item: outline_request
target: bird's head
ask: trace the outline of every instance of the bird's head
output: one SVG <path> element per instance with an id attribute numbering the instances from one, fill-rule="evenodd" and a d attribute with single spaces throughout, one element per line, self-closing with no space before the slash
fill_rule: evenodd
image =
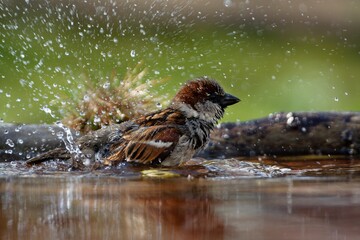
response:
<path id="1" fill-rule="evenodd" d="M 224 114 L 224 109 L 228 106 L 236 103 L 241 100 L 230 94 L 226 93 L 223 89 L 217 82 L 206 77 L 202 77 L 194 80 L 188 81 L 178 92 L 175 96 L 172 101 L 172 106 L 182 111 L 189 118 L 198 118 L 215 124 Z"/>

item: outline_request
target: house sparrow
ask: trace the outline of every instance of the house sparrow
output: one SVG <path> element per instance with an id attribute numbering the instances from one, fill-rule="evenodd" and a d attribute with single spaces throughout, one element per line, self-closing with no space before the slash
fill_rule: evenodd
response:
<path id="1" fill-rule="evenodd" d="M 162 110 L 150 113 L 141 117 L 92 132 L 78 139 L 76 143 L 81 153 L 81 159 L 88 159 L 101 161 L 106 165 L 114 165 L 124 161 L 167 166 L 176 166 L 190 159 L 195 153 L 203 148 L 209 139 L 210 132 L 218 121 L 223 116 L 225 107 L 241 101 L 236 97 L 224 92 L 223 88 L 215 81 L 205 77 L 186 82 L 178 92 L 173 99 L 168 107 Z M 59 159 L 63 160 L 74 159 L 75 155 L 79 158 L 79 153 L 72 154 L 66 149 L 58 148 L 28 160 L 27 163 L 37 163 L 52 159 Z"/>

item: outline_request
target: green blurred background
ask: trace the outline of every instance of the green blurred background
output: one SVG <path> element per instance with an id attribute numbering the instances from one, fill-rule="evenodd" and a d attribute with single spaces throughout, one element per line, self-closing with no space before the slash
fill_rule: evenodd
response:
<path id="1" fill-rule="evenodd" d="M 242 102 L 229 108 L 223 121 L 240 121 L 266 116 L 272 112 L 285 111 L 359 111 L 360 107 L 360 1 L 341 1 L 330 0 L 326 1 L 188 1 L 112 1 L 108 0 L 92 1 L 54 1 L 10 0 L 0 2 L 0 118 L 5 122 L 32 123 L 51 123 L 61 118 L 61 100 L 83 86 L 79 80 L 85 75 L 97 81 L 105 81 L 114 71 L 122 77 L 128 68 L 134 68 L 140 61 L 149 70 L 148 79 L 169 77 L 169 81 L 152 91 L 159 94 L 168 94 L 169 99 L 173 96 L 181 83 L 194 77 L 207 75 L 220 81 L 227 91 L 241 98 Z M 52 117 L 48 112 L 52 109 Z"/>

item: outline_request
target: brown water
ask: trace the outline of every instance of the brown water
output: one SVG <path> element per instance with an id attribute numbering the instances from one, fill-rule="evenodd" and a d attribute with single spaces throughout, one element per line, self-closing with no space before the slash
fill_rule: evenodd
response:
<path id="1" fill-rule="evenodd" d="M 36 168 L 26 169 L 19 163 L 0 166 L 1 173 L 0 184 L 1 200 L 0 217 L 0 239 L 278 239 L 358 239 L 360 235 L 360 178 L 358 160 L 341 158 L 331 160 L 332 164 L 328 163 L 329 159 L 304 159 L 301 164 L 293 159 L 260 159 L 261 164 L 236 160 L 216 161 L 204 161 L 201 166 L 188 166 L 177 169 L 143 169 L 135 167 L 123 166 L 115 169 L 87 172 L 63 172 Z"/>

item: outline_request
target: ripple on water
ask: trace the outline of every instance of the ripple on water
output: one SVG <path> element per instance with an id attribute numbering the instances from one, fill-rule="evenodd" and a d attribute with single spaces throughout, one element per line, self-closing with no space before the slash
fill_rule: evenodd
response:
<path id="1" fill-rule="evenodd" d="M 292 157 L 282 157 L 240 158 L 207 160 L 203 159 L 192 159 L 182 166 L 178 167 L 153 167 L 123 163 L 115 167 L 95 167 L 90 166 L 83 170 L 71 170 L 70 162 L 60 161 L 50 161 L 37 165 L 29 166 L 20 161 L 13 161 L 9 163 L 0 163 L 0 176 L 4 177 L 15 176 L 27 176 L 36 175 L 59 176 L 71 175 L 78 176 L 113 176 L 132 179 L 135 178 L 162 178 L 185 177 L 191 178 L 196 177 L 219 178 L 266 178 L 292 176 L 293 177 L 315 176 L 319 177 L 324 176 L 360 176 L 360 160 L 349 157 L 341 156 L 334 157 L 314 156 L 294 156 Z"/>

